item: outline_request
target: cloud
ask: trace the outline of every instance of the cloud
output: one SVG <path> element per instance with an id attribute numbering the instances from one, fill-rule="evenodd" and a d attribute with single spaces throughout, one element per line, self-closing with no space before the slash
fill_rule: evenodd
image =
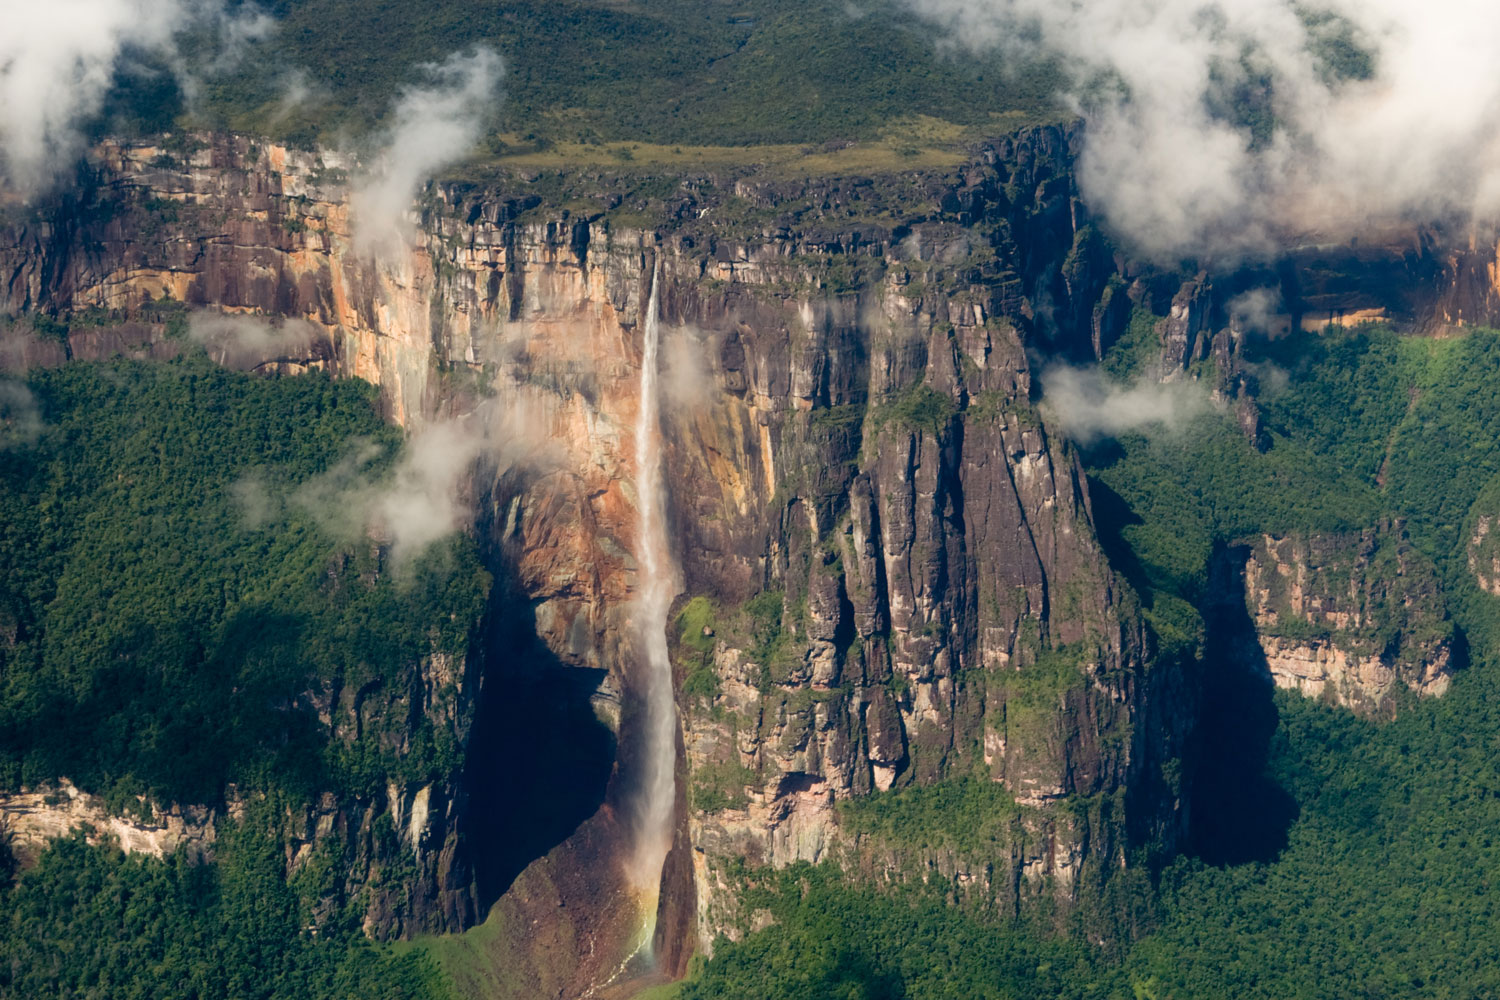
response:
<path id="1" fill-rule="evenodd" d="M 51 0 L 45 3 L 8 4 L 0 39 L 0 183 L 28 198 L 47 189 L 84 149 L 83 125 L 100 110 L 118 68 L 142 57 L 157 58 L 171 66 L 184 93 L 192 97 L 198 75 L 231 69 L 253 42 L 266 38 L 275 22 L 252 4 L 239 5 L 231 14 L 221 0 Z M 177 36 L 191 28 L 204 28 L 212 40 L 210 51 L 191 52 L 193 65 L 178 49 Z"/>
<path id="2" fill-rule="evenodd" d="M 280 517 L 281 507 L 280 500 L 258 476 L 250 475 L 235 482 L 229 488 L 230 498 L 244 527 L 254 531 L 272 524 Z"/>
<path id="3" fill-rule="evenodd" d="M 33 394 L 23 382 L 7 379 L 0 379 L 0 451 L 32 444 L 40 436 L 43 426 L 39 408 Z"/>
<path id="4" fill-rule="evenodd" d="M 80 122 L 99 108 L 112 80 L 115 64 L 127 47 L 162 53 L 171 47 L 173 34 L 185 14 L 183 0 L 56 0 L 50 3 L 12 4 L 6 11 L 4 32 L 0 34 L 0 172 L 9 185 L 27 195 L 49 183 L 57 169 L 81 150 Z"/>
<path id="5" fill-rule="evenodd" d="M 1088 120 L 1078 179 L 1086 199 L 1142 251 L 1166 259 L 1187 254 L 1207 256 L 1263 251 L 1288 234 L 1346 235 L 1368 222 L 1483 217 L 1500 208 L 1500 5 L 1469 0 L 1313 0 L 904 0 L 911 8 L 945 26 L 959 45 L 1025 60 L 1040 51 L 1056 56 L 1069 78 L 1062 98 Z"/>
<path id="6" fill-rule="evenodd" d="M 1271 288 L 1262 287 L 1251 289 L 1233 298 L 1226 304 L 1231 326 L 1235 330 L 1275 337 L 1285 335 L 1289 330 L 1290 316 L 1279 291 Z"/>
<path id="7" fill-rule="evenodd" d="M 659 382 L 664 402 L 669 410 L 691 413 L 698 411 L 709 403 L 715 383 L 707 365 L 705 355 L 708 344 L 702 334 L 690 327 L 674 326 L 662 330 Z"/>
<path id="8" fill-rule="evenodd" d="M 274 323 L 268 319 L 248 315 L 202 312 L 193 314 L 189 320 L 189 337 L 203 345 L 210 357 L 221 365 L 242 370 L 250 370 L 272 361 L 285 359 L 296 360 L 307 358 L 319 341 L 327 341 L 328 334 L 311 322 L 297 318 L 281 319 Z"/>
<path id="9" fill-rule="evenodd" d="M 1174 432 L 1212 408 L 1207 390 L 1197 382 L 1156 383 L 1145 379 L 1126 386 L 1106 378 L 1098 369 L 1055 365 L 1042 370 L 1043 404 L 1054 423 L 1075 440 L 1086 442 L 1131 431 L 1164 430 Z"/>
<path id="10" fill-rule="evenodd" d="M 411 239 L 405 217 L 422 182 L 440 168 L 466 155 L 481 137 L 503 69 L 499 55 L 484 46 L 469 53 L 453 55 L 443 63 L 424 66 L 431 85 L 406 89 L 395 105 L 372 171 L 357 184 L 350 198 L 357 248 L 361 253 L 374 254 L 397 251 Z"/>
<path id="11" fill-rule="evenodd" d="M 369 441 L 352 441 L 348 455 L 327 472 L 302 486 L 291 497 L 293 504 L 311 513 L 325 529 L 347 540 L 369 535 L 390 546 L 394 564 L 406 565 L 431 545 L 471 521 L 475 509 L 464 493 L 477 476 L 494 477 L 514 468 L 542 468 L 551 463 L 552 434 L 546 406 L 524 393 L 517 393 L 505 400 L 487 399 L 472 413 L 432 423 L 414 433 L 405 443 L 392 469 L 378 470 L 372 465 L 382 450 Z M 248 512 L 267 508 L 249 487 L 246 495 L 238 498 Z"/>

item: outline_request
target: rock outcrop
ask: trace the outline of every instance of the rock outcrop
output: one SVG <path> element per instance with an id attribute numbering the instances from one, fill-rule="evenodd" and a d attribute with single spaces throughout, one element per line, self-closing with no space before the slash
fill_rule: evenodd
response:
<path id="1" fill-rule="evenodd" d="M 1395 710 L 1393 696 L 1400 687 L 1424 696 L 1439 696 L 1447 690 L 1455 667 L 1456 636 L 1433 563 L 1411 546 L 1401 522 L 1395 520 L 1358 533 L 1262 536 L 1225 556 L 1231 562 L 1243 558 L 1242 591 L 1268 676 L 1277 686 L 1342 705 L 1366 715 L 1388 715 Z"/>
<path id="2" fill-rule="evenodd" d="M 142 797 L 134 800 L 135 814 L 125 815 L 109 810 L 101 800 L 80 790 L 64 778 L 54 785 L 0 794 L 0 832 L 6 847 L 22 865 L 33 861 L 51 840 L 81 832 L 92 844 L 111 838 L 123 851 L 161 858 L 182 849 L 193 858 L 207 857 L 217 836 L 217 813 L 203 806 L 156 806 Z"/>

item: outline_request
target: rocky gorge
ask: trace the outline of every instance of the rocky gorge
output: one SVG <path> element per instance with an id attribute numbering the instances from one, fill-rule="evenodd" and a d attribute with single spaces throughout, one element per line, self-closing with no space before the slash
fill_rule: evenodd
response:
<path id="1" fill-rule="evenodd" d="M 636 436 L 647 306 L 659 277 L 664 498 L 678 577 L 668 627 L 680 725 L 673 830 L 654 927 L 662 968 L 680 973 L 689 954 L 756 925 L 741 891 L 758 866 L 831 860 L 876 883 L 943 875 L 977 906 L 1018 914 L 1040 899 L 1067 915 L 1124 869 L 1175 853 L 1187 836 L 1202 649 L 1161 635 L 1105 552 L 1080 457 L 1038 406 L 1045 359 L 1099 360 L 1144 316 L 1149 378 L 1207 382 L 1256 436 L 1255 372 L 1237 360 L 1251 324 L 1234 304 L 1261 290 L 1274 324 L 1289 328 L 1379 316 L 1421 332 L 1492 319 L 1497 311 L 1493 240 L 1423 229 L 1364 244 L 1293 244 L 1276 262 L 1219 272 L 1135 262 L 1107 242 L 1076 191 L 1073 130 L 1037 127 L 983 146 L 962 169 L 876 178 L 692 174 L 644 183 L 601 173 L 561 196 L 540 176 L 435 183 L 414 207 L 412 245 L 399 253 L 360 253 L 349 209 L 349 162 L 224 134 L 97 149 L 77 186 L 34 209 L 9 208 L 0 224 L 0 358 L 9 369 L 120 354 L 167 358 L 189 347 L 171 321 L 184 307 L 310 324 L 317 334 L 243 360 L 245 368 L 289 372 L 315 367 L 378 384 L 386 415 L 411 431 L 485 416 L 483 456 L 461 485 L 498 586 L 465 657 L 435 651 L 384 704 L 337 693 L 324 707 L 333 730 L 357 718 L 398 731 L 417 712 L 467 744 L 470 764 L 438 787 L 391 787 L 382 801 L 326 804 L 315 816 L 287 818 L 307 846 L 338 837 L 362 860 L 350 891 L 369 885 L 366 931 L 380 939 L 462 930 L 486 918 L 530 932 L 495 946 L 531 995 L 578 996 L 616 976 L 639 925 L 627 877 L 629 799 L 639 784 L 644 659 L 631 618 L 641 582 Z M 1451 668 L 1451 631 L 1432 570 L 1411 552 L 1397 523 L 1349 537 L 1253 539 L 1227 569 L 1276 683 L 1375 713 L 1397 685 L 1441 695 Z M 987 843 L 904 840 L 853 820 L 848 802 L 956 781 L 986 783 L 1010 799 L 1000 833 Z M 497 795 L 537 749 L 536 731 L 567 722 L 603 749 L 556 766 L 598 794 L 555 841 L 486 861 L 534 804 Z M 1390 606 L 1403 610 L 1395 637 L 1366 634 Z M 415 869 L 394 886 L 376 877 L 409 853 Z M 1400 588 L 1369 567 L 1399 562 Z"/>

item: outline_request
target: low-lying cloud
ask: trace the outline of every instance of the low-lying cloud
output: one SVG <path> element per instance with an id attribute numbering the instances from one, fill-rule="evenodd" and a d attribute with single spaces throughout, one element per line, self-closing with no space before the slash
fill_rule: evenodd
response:
<path id="1" fill-rule="evenodd" d="M 370 441 L 353 441 L 347 456 L 326 473 L 301 486 L 291 497 L 291 503 L 309 513 L 329 532 L 348 541 L 369 535 L 389 546 L 396 566 L 407 565 L 434 543 L 472 521 L 473 507 L 465 487 L 479 478 L 492 478 L 514 468 L 541 468 L 548 464 L 552 446 L 545 407 L 521 395 L 506 401 L 488 399 L 472 413 L 430 424 L 414 433 L 405 443 L 393 468 L 385 469 L 373 465 L 382 450 Z M 264 489 L 253 481 L 238 487 L 235 498 L 248 522 L 265 520 L 272 503 Z"/>
<path id="2" fill-rule="evenodd" d="M 1177 431 L 1212 408 L 1208 392 L 1201 384 L 1191 381 L 1162 383 L 1146 380 L 1123 384 L 1110 379 L 1097 369 L 1055 365 L 1042 371 L 1043 405 L 1054 423 L 1073 439 L 1085 442 L 1129 432 Z"/>
<path id="3" fill-rule="evenodd" d="M 275 22 L 250 3 L 229 11 L 223 0 L 50 0 L 44 3 L 7 4 L 0 40 L 0 185 L 28 198 L 48 188 L 84 149 L 83 125 L 100 111 L 118 68 L 131 60 L 151 57 L 170 67 L 185 95 L 192 97 L 198 76 L 230 69 L 250 44 L 270 34 Z M 178 49 L 178 35 L 190 27 L 205 29 L 214 40 L 212 52 L 192 52 L 192 60 Z"/>
<path id="4" fill-rule="evenodd" d="M 27 446 L 35 442 L 41 433 L 43 426 L 40 410 L 33 393 L 24 383 L 15 380 L 0 378 L 0 451 Z"/>
<path id="5" fill-rule="evenodd" d="M 1262 251 L 1290 233 L 1344 235 L 1369 222 L 1487 216 L 1500 206 L 1500 5 L 1463 0 L 1103 0 L 905 0 L 917 12 L 947 27 L 957 44 L 1015 59 L 1034 59 L 1038 51 L 1055 55 L 1069 78 L 1063 98 L 1088 120 L 1078 179 L 1086 198 L 1143 251 L 1164 258 Z"/>
<path id="6" fill-rule="evenodd" d="M 328 338 L 327 332 L 308 321 L 295 318 L 278 319 L 274 323 L 269 319 L 250 315 L 204 312 L 193 314 L 189 321 L 189 337 L 203 346 L 210 357 L 219 364 L 241 370 L 251 370 L 264 364 L 279 360 L 299 360 L 307 357 L 317 342 Z"/>
<path id="7" fill-rule="evenodd" d="M 98 110 L 111 83 L 116 63 L 127 47 L 153 52 L 168 50 L 185 13 L 183 0 L 56 0 L 50 3 L 14 4 L 6 11 L 4 32 L 0 34 L 0 172 L 9 186 L 27 195 L 48 183 L 61 164 L 77 154 L 83 142 L 77 128 L 83 119 Z"/>
<path id="8" fill-rule="evenodd" d="M 423 67 L 431 83 L 406 89 L 396 102 L 371 171 L 357 184 L 350 197 L 356 244 L 361 253 L 378 254 L 399 251 L 412 237 L 405 217 L 422 182 L 444 166 L 466 155 L 483 134 L 485 123 L 492 111 L 503 67 L 498 54 L 483 46 L 469 53 L 453 55 L 443 63 Z"/>

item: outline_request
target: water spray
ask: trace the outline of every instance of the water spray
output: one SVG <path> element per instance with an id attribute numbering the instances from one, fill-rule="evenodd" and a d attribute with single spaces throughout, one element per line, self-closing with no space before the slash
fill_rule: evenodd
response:
<path id="1" fill-rule="evenodd" d="M 654 264 L 645 320 L 639 406 L 635 431 L 636 473 L 639 519 L 638 550 L 639 588 L 635 612 L 644 664 L 644 742 L 643 767 L 634 816 L 635 847 L 629 865 L 629 878 L 647 913 L 643 939 L 634 954 L 651 960 L 662 873 L 671 842 L 675 789 L 676 708 L 666 634 L 668 613 L 673 596 L 672 559 L 666 535 L 664 485 L 659 400 L 659 259 Z"/>

